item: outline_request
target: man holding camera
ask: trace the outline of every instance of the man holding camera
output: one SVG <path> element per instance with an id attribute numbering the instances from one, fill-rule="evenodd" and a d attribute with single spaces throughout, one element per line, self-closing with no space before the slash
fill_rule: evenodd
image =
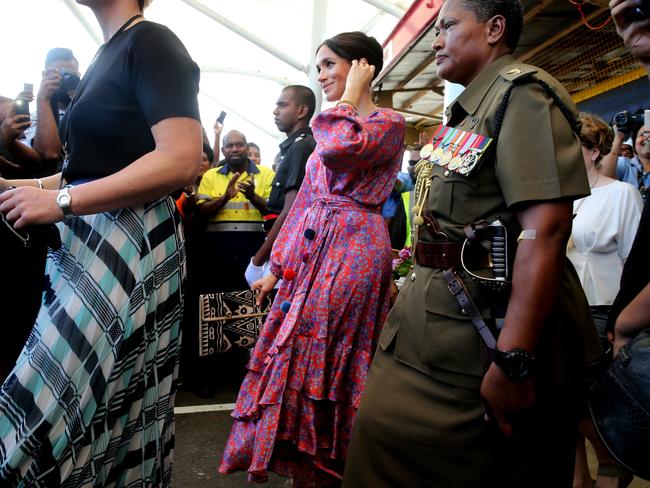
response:
<path id="1" fill-rule="evenodd" d="M 59 122 L 68 107 L 80 81 L 79 65 L 71 50 L 66 48 L 54 48 L 49 51 L 46 57 L 45 68 L 39 91 L 36 98 L 37 110 L 36 124 L 32 124 L 32 130 L 26 132 L 25 139 L 38 153 L 45 163 L 44 174 L 51 174 L 57 171 L 63 150 L 62 144 L 59 136 Z"/>
<path id="2" fill-rule="evenodd" d="M 611 152 L 602 161 L 602 173 L 606 175 L 631 184 L 639 190 L 644 201 L 646 201 L 648 188 L 650 188 L 650 127 L 643 126 L 643 115 L 631 115 L 623 113 L 615 116 L 621 120 L 625 115 L 629 122 L 623 125 L 615 124 L 616 133 Z M 622 144 L 629 137 L 631 137 L 634 156 L 630 159 L 619 155 Z"/>

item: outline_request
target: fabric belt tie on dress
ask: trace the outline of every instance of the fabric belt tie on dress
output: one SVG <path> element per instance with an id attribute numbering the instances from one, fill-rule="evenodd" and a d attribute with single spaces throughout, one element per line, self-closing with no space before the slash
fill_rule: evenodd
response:
<path id="1" fill-rule="evenodd" d="M 421 241 L 416 244 L 415 256 L 417 264 L 426 267 L 436 268 L 444 270 L 461 265 L 461 251 L 463 244 L 460 242 L 442 241 L 438 242 L 423 242 Z M 483 248 L 477 249 L 467 245 L 465 248 L 464 260 L 466 265 L 473 269 L 478 268 L 484 268 L 489 266 L 488 254 Z"/>
<path id="2" fill-rule="evenodd" d="M 326 212 L 325 221 L 329 222 L 332 216 L 341 211 L 362 212 L 380 214 L 380 206 L 368 207 L 363 205 L 353 199 L 337 195 L 326 194 L 317 196 L 312 202 L 310 207 L 311 209 L 324 208 Z M 292 304 L 284 319 L 286 323 L 291 325 L 282 329 L 269 349 L 268 354 L 267 363 L 274 356 L 278 354 L 280 347 L 283 347 L 292 335 L 299 315 L 302 311 L 302 307 L 308 290 L 302 290 L 293 294 Z M 319 236 L 317 240 L 322 243 L 326 233 L 319 232 Z M 311 272 L 316 272 L 312 267 Z M 317 248 L 320 244 L 314 244 Z"/>
<path id="3" fill-rule="evenodd" d="M 381 206 L 366 206 L 352 199 L 338 195 L 319 195 L 313 201 L 311 207 L 325 207 L 328 212 L 327 218 L 329 219 L 333 213 L 337 213 L 342 210 L 345 211 L 353 211 L 380 214 Z"/>
<path id="4" fill-rule="evenodd" d="M 206 232 L 236 232 L 234 231 L 243 232 L 264 232 L 262 221 L 241 222 L 223 221 L 218 221 L 216 222 L 208 222 L 205 228 Z"/>

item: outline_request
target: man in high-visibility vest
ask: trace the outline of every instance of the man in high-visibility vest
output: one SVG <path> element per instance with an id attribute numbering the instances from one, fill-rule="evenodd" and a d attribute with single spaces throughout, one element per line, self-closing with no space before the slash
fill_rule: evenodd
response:
<path id="1" fill-rule="evenodd" d="M 231 131 L 223 138 L 221 150 L 225 158 L 221 166 L 208 170 L 203 176 L 196 195 L 196 215 L 204 219 L 204 230 L 198 234 L 197 285 L 200 294 L 244 290 L 249 288 L 243 275 L 252 255 L 257 251 L 264 241 L 263 216 L 267 211 L 267 200 L 270 194 L 274 173 L 269 167 L 255 165 L 249 158 L 246 137 L 241 132 Z M 245 370 L 243 366 L 248 358 L 243 349 L 234 348 L 226 353 L 201 359 L 194 378 L 196 394 L 208 398 L 213 396 L 218 383 L 228 381 L 240 382 Z"/>
<path id="2" fill-rule="evenodd" d="M 269 167 L 255 165 L 248 157 L 248 149 L 245 135 L 238 131 L 230 131 L 223 139 L 222 150 L 225 160 L 222 166 L 208 170 L 203 176 L 198 191 L 197 212 L 206 219 L 205 231 L 201 239 L 202 277 L 199 282 L 203 292 L 215 292 L 241 290 L 249 288 L 243 276 L 251 256 L 256 252 L 264 241 L 263 216 L 267 211 L 267 200 L 270 194 L 274 173 Z"/>

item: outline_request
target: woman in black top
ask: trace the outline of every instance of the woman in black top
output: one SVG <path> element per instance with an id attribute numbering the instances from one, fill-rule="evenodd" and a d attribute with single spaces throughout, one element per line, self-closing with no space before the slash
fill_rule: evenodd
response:
<path id="1" fill-rule="evenodd" d="M 62 123 L 62 137 L 67 154 L 62 173 L 42 180 L 0 181 L 0 190 L 12 185 L 18 188 L 0 194 L 0 209 L 16 228 L 58 221 L 63 245 L 59 251 L 49 253 L 46 271 L 49 283 L 37 321 L 18 362 L 0 390 L 0 486 L 170 486 L 174 427 L 173 410 L 179 354 L 179 326 L 183 301 L 181 286 L 185 273 L 185 251 L 178 213 L 169 193 L 194 182 L 201 157 L 201 132 L 197 100 L 199 72 L 180 41 L 168 28 L 141 19 L 145 0 L 77 0 L 91 7 L 100 24 L 106 41 L 87 72 Z"/>

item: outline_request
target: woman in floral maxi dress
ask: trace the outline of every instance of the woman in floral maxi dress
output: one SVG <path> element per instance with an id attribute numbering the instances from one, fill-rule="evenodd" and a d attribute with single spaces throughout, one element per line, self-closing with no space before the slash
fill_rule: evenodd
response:
<path id="1" fill-rule="evenodd" d="M 337 106 L 320 114 L 312 124 L 317 146 L 307 164 L 305 179 L 290 213 L 274 246 L 271 259 L 272 274 L 252 285 L 265 294 L 283 277 L 282 284 L 252 355 L 233 415 L 235 420 L 223 457 L 220 473 L 248 470 L 250 481 L 265 481 L 269 470 L 294 479 L 294 486 L 326 486 L 338 484 L 342 475 L 352 427 L 378 338 L 389 307 L 391 268 L 389 235 L 379 209 L 392 190 L 402 158 L 405 124 L 402 117 L 390 110 L 376 108 L 370 98 L 369 83 L 381 69 L 382 51 L 377 41 L 360 33 L 344 33 L 324 42 L 317 54 L 320 81 L 328 100 L 341 100 Z"/>

